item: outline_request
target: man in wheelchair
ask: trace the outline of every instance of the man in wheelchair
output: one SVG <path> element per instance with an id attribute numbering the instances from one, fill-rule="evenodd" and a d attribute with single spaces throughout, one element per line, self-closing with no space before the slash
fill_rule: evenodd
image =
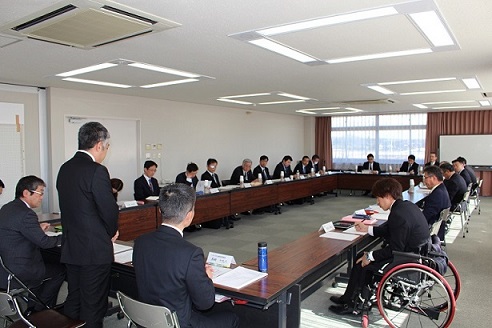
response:
<path id="1" fill-rule="evenodd" d="M 412 252 L 418 254 L 423 246 L 427 246 L 430 236 L 428 223 L 418 206 L 410 202 L 402 200 L 402 185 L 391 177 L 377 181 L 373 186 L 372 193 L 377 200 L 378 205 L 384 210 L 390 210 L 388 221 L 380 226 L 367 226 L 362 222 L 355 225 L 358 231 L 368 232 L 372 236 L 385 238 L 388 242 L 388 247 L 364 253 L 357 261 L 352 270 L 346 291 L 342 296 L 331 296 L 330 300 L 337 305 L 330 305 L 329 310 L 337 314 L 357 314 L 355 307 L 356 300 L 364 287 L 371 284 L 375 273 L 388 264 L 393 267 L 394 263 L 393 252 Z"/>

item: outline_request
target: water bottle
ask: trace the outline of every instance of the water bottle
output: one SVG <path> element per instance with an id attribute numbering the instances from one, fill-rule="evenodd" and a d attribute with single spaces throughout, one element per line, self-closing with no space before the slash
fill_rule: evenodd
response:
<path id="1" fill-rule="evenodd" d="M 414 191 L 414 188 L 415 184 L 414 179 L 410 179 L 409 182 L 409 188 L 408 192 L 411 193 L 415 192 Z"/>
<path id="2" fill-rule="evenodd" d="M 258 271 L 263 272 L 267 272 L 268 270 L 268 262 L 267 243 L 265 242 L 258 242 Z"/>
<path id="3" fill-rule="evenodd" d="M 322 168 L 323 174 L 326 174 L 326 166 L 323 166 Z"/>
<path id="4" fill-rule="evenodd" d="M 262 174 L 260 173 L 258 173 L 258 182 L 262 183 Z"/>
<path id="5" fill-rule="evenodd" d="M 295 178 L 298 179 L 300 179 L 300 174 L 299 170 L 297 170 Z"/>
<path id="6" fill-rule="evenodd" d="M 284 181 L 285 172 L 283 171 L 280 172 L 280 177 L 281 181 Z"/>
<path id="7" fill-rule="evenodd" d="M 311 174 L 309 175 L 314 176 L 315 176 L 315 171 L 314 167 L 312 168 L 311 169 Z"/>
<path id="8" fill-rule="evenodd" d="M 244 176 L 241 175 L 239 178 L 241 179 L 239 179 L 240 187 L 240 188 L 244 188 Z"/>

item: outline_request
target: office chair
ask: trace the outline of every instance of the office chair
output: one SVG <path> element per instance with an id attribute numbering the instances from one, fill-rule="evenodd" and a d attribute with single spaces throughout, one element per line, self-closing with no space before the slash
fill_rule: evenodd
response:
<path id="1" fill-rule="evenodd" d="M 479 216 L 481 212 L 480 205 L 480 190 L 482 186 L 483 180 L 484 179 L 480 179 L 476 185 L 475 188 L 472 188 L 469 199 L 474 201 L 474 205 L 475 209 L 478 208 L 478 212 Z"/>
<path id="2" fill-rule="evenodd" d="M 431 236 L 436 235 L 438 235 L 439 229 L 440 231 L 441 224 L 446 223 L 446 220 L 449 214 L 450 208 L 445 208 L 447 209 L 443 209 L 440 213 L 439 220 L 432 224 L 431 228 L 430 229 L 430 234 Z M 445 243 L 445 239 L 440 241 L 443 246 L 447 245 Z"/>
<path id="3" fill-rule="evenodd" d="M 151 305 L 134 300 L 120 291 L 118 291 L 117 296 L 120 307 L 122 311 L 129 321 L 127 327 L 131 328 L 132 324 L 146 328 L 155 327 L 179 328 L 180 326 L 178 320 L 177 313 L 163 306 Z"/>

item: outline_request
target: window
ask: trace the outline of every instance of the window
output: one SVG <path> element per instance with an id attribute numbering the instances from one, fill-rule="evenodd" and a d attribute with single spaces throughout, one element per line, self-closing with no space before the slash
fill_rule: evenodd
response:
<path id="1" fill-rule="evenodd" d="M 332 118 L 332 140 L 334 169 L 352 169 L 366 161 L 367 154 L 371 153 L 375 156 L 375 160 L 381 164 L 383 170 L 389 170 L 391 165 L 392 170 L 397 170 L 410 154 L 415 155 L 417 163 L 423 164 L 425 153 L 425 145 L 427 114 L 394 114 L 390 115 L 350 116 Z"/>

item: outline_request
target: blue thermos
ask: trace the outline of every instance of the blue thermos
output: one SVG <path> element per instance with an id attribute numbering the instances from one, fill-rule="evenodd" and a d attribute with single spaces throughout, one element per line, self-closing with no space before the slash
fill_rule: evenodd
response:
<path id="1" fill-rule="evenodd" d="M 258 242 L 258 270 L 261 272 L 267 272 L 268 270 L 268 260 L 267 243 L 265 242 Z"/>

